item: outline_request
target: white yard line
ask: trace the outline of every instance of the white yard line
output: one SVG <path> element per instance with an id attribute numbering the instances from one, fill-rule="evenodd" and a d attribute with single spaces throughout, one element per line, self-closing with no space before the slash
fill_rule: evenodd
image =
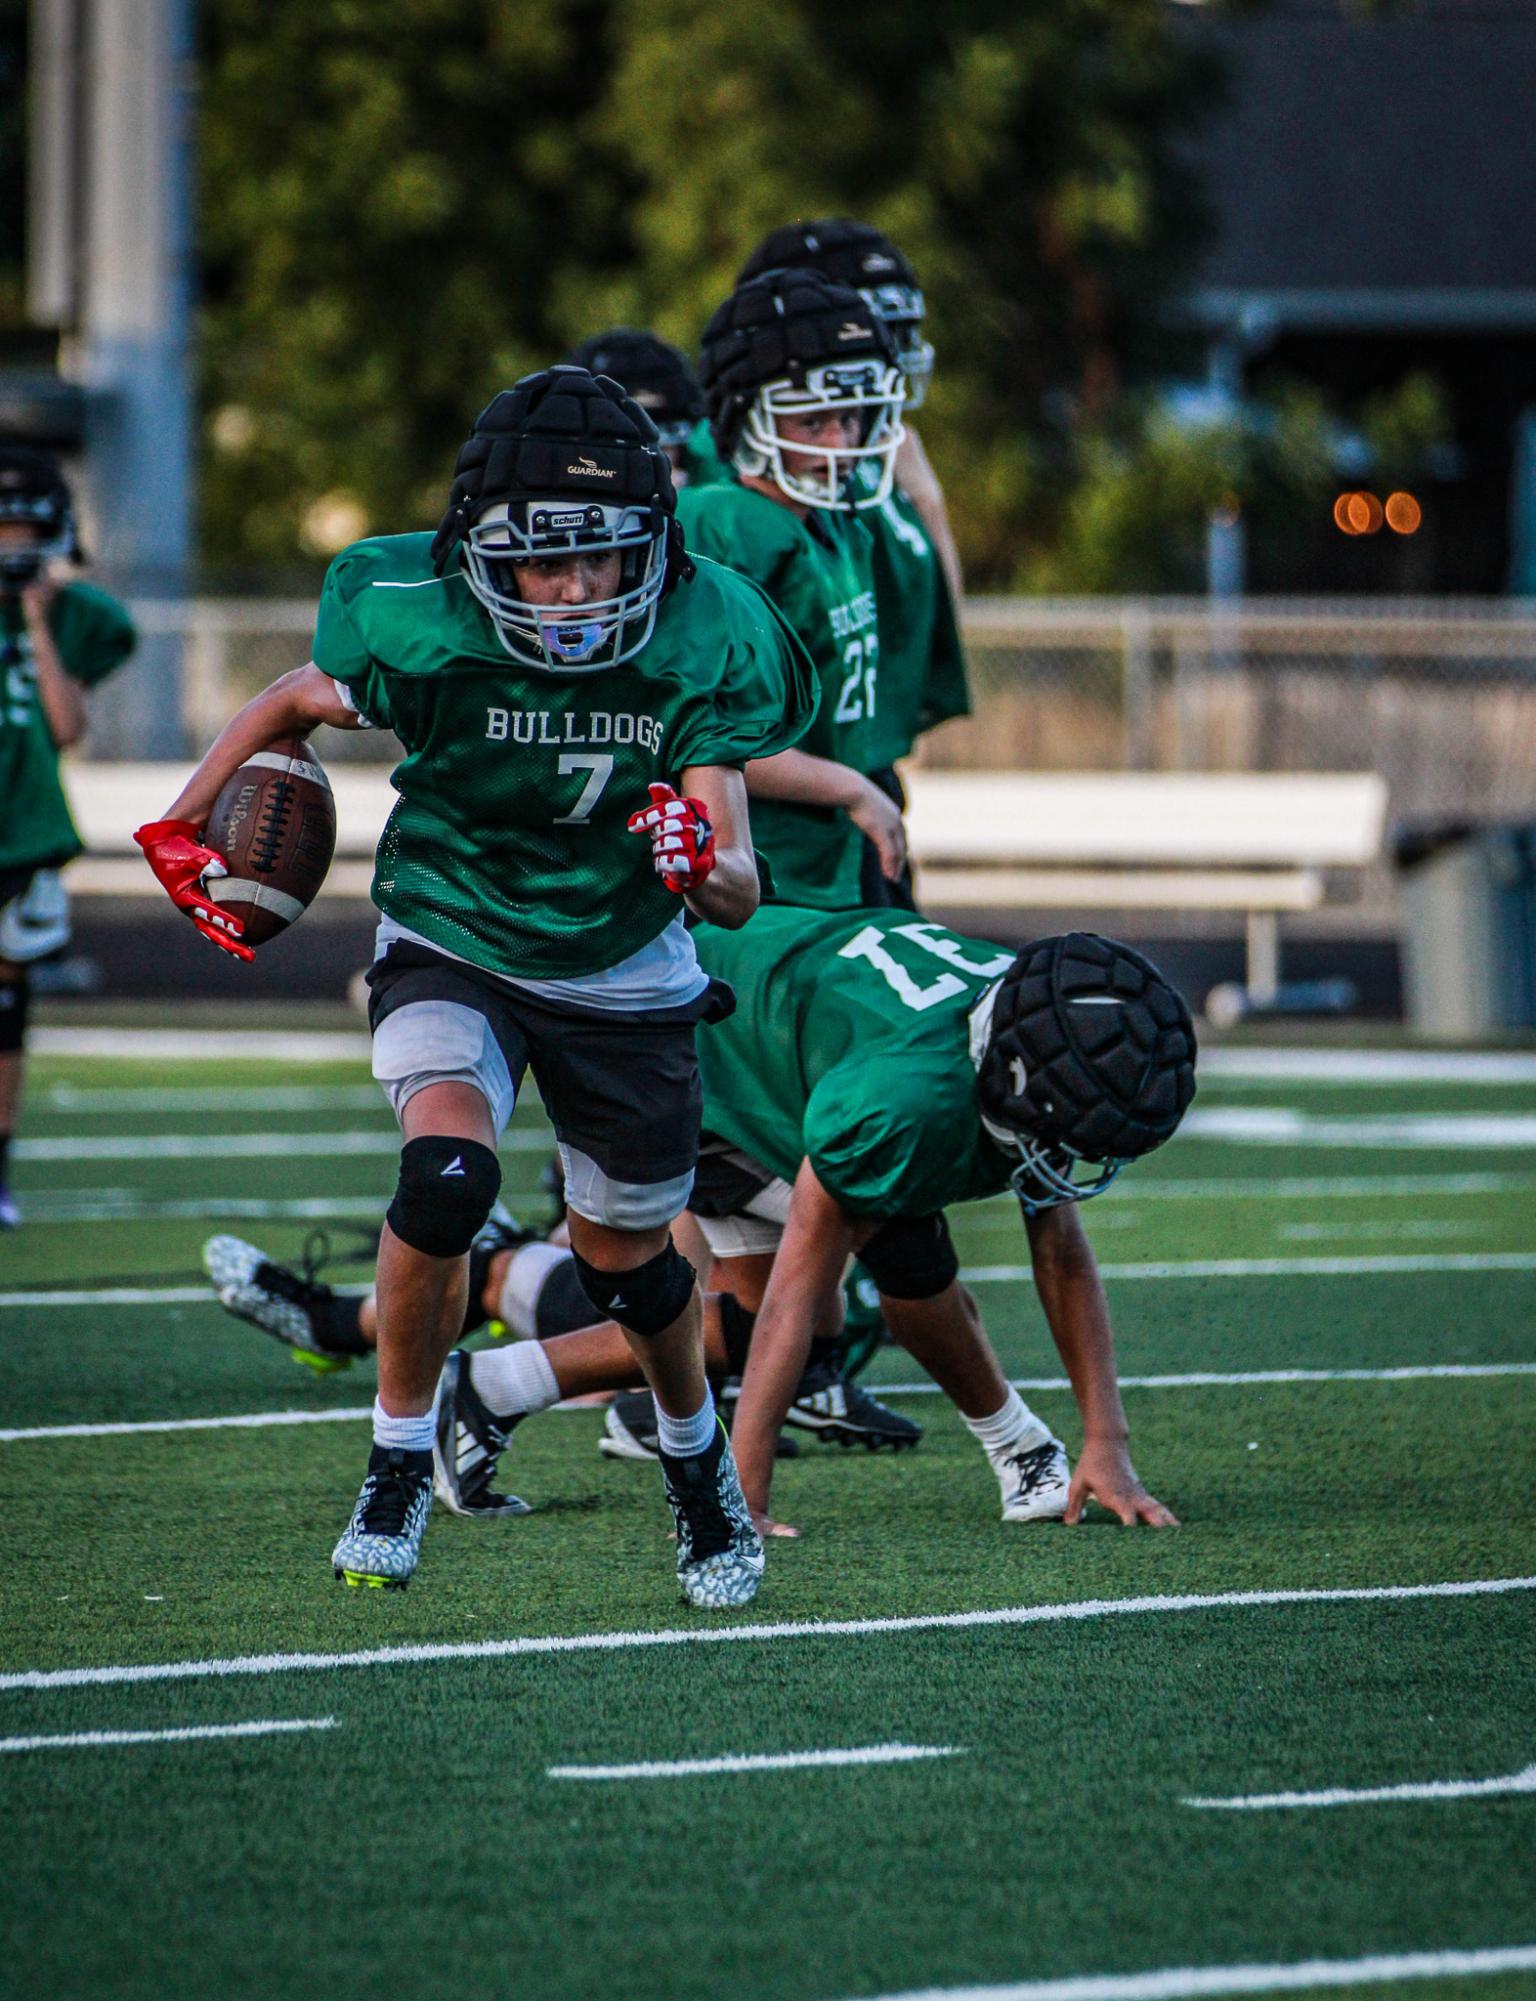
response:
<path id="1" fill-rule="evenodd" d="M 1275 1048 L 1204 1048 L 1198 1063 L 1204 1076 L 1259 1081 L 1282 1080 L 1318 1084 L 1482 1084 L 1536 1083 L 1536 1054 L 1512 1052 Z"/>
<path id="2" fill-rule="evenodd" d="M 1286 1107 L 1215 1107 L 1190 1111 L 1180 1127 L 1180 1137 L 1229 1144 L 1318 1148 L 1423 1149 L 1501 1148 L 1522 1149 L 1536 1148 L 1536 1113 L 1457 1113 L 1389 1114 L 1323 1117 Z"/>
<path id="3" fill-rule="evenodd" d="M 1103 1279 L 1128 1281 L 1303 1276 L 1375 1275 L 1439 1272 L 1524 1272 L 1536 1270 L 1536 1251 L 1513 1252 L 1377 1255 L 1100 1264 Z M 215 1304 L 210 1287 L 163 1287 L 0 1292 L 0 1308 L 80 1307 L 102 1305 Z M 1010 1264 L 967 1268 L 961 1275 L 969 1283 L 1014 1283 L 1032 1280 L 1030 1265 Z"/>
<path id="4" fill-rule="evenodd" d="M 1320 1808 L 1391 1802 L 1426 1802 L 1536 1793 L 1536 1764 L 1516 1773 L 1482 1781 L 1436 1781 L 1360 1789 L 1333 1788 L 1317 1791 L 1229 1797 L 1186 1797 L 1180 1803 L 1189 1808 L 1232 1811 Z"/>
<path id="5" fill-rule="evenodd" d="M 1120 1376 L 1121 1388 L 1166 1390 L 1332 1383 L 1394 1383 L 1430 1380 L 1536 1377 L 1536 1363 L 1426 1365 L 1329 1370 L 1289 1369 L 1224 1373 L 1212 1372 Z M 372 1405 L 333 1408 L 319 1411 L 285 1410 L 197 1418 L 79 1423 L 0 1430 L 0 1444 L 52 1439 L 89 1438 L 241 1428 L 264 1428 L 363 1420 L 372 1417 Z M 931 1381 L 870 1383 L 882 1396 L 939 1394 L 938 1385 Z M 1072 1385 L 1066 1377 L 1010 1379 L 1014 1387 L 1026 1391 L 1068 1391 Z M 553 1406 L 565 1413 L 593 1408 L 578 1401 Z"/>
<path id="6" fill-rule="evenodd" d="M 1302 1256 L 1291 1258 L 1220 1259 L 1099 1264 L 1100 1275 L 1106 1280 L 1150 1280 L 1303 1276 L 1388 1275 L 1397 1273 L 1523 1271 L 1536 1270 L 1536 1251 L 1473 1253 L 1367 1254 L 1356 1256 Z M 969 1283 L 1008 1283 L 1031 1279 L 1031 1267 L 1027 1263 L 971 1267 L 961 1274 Z"/>
<path id="7" fill-rule="evenodd" d="M 1360 1198 L 1417 1198 L 1423 1196 L 1479 1197 L 1489 1195 L 1536 1192 L 1536 1176 L 1489 1172 L 1333 1176 L 1195 1177 L 1159 1180 L 1138 1170 L 1118 1183 L 1117 1198 L 1137 1207 L 1148 1201 L 1326 1200 Z M 986 1200 L 967 1210 L 967 1222 L 985 1227 L 1019 1227 L 1015 1202 L 1005 1195 Z"/>
<path id="8" fill-rule="evenodd" d="M 1536 1590 L 1536 1575 L 1409 1585 L 1275 1590 L 1099 1599 L 929 1615 L 645 1630 L 463 1642 L 422 1643 L 336 1653 L 276 1653 L 149 1664 L 20 1671 L 0 1674 L 0 1691 L 164 1682 L 206 1677 L 269 1676 L 282 1673 L 631 1650 L 636 1649 L 997 1628 L 1096 1620 L 1100 1618 L 1330 1603 L 1399 1603 L 1495 1596 Z"/>
<path id="9" fill-rule="evenodd" d="M 1140 1973 L 1084 1976 L 984 1986 L 929 1988 L 871 1997 L 871 2001 L 1199 2001 L 1199 1997 L 1303 1991 L 1401 1981 L 1467 1978 L 1536 1970 L 1536 1944 L 1496 1948 L 1403 1953 L 1351 1959 L 1317 1959 L 1286 1963 L 1174 1968 Z"/>
<path id="10" fill-rule="evenodd" d="M 265 1720 L 225 1725 L 194 1726 L 142 1731 L 121 1730 L 0 1738 L 0 1755 L 54 1749 L 89 1748 L 223 1738 L 241 1738 L 337 1728 L 337 1718 L 331 1716 L 312 1720 Z"/>
<path id="11" fill-rule="evenodd" d="M 708 1775 L 888 1764 L 950 1757 L 963 1754 L 958 1748 L 890 1744 L 867 1747 L 778 1754 L 746 1754 L 711 1758 L 601 1766 L 556 1766 L 548 1768 L 547 1777 L 560 1780 L 601 1781 L 648 1780 Z"/>
<path id="12" fill-rule="evenodd" d="M 35 1030 L 28 1040 L 33 1055 L 161 1061 L 230 1063 L 267 1060 L 294 1063 L 369 1062 L 371 1040 L 365 1031 L 331 1032 L 54 1027 Z"/>
<path id="13" fill-rule="evenodd" d="M 377 1109 L 383 1100 L 378 1084 L 335 1086 L 258 1086 L 77 1089 L 58 1082 L 47 1090 L 38 1109 L 62 1115 L 117 1113 L 321 1111 Z"/>
<path id="14" fill-rule="evenodd" d="M 29 1161 L 62 1162 L 105 1160 L 195 1159 L 207 1166 L 224 1159 L 270 1157 L 335 1157 L 398 1154 L 401 1143 L 398 1129 L 382 1126 L 378 1129 L 323 1132 L 272 1131 L 210 1136 L 207 1131 L 186 1134 L 63 1136 L 28 1139 L 14 1143 L 11 1157 Z M 498 1145 L 502 1152 L 551 1151 L 554 1143 L 547 1131 L 522 1128 L 504 1134 Z"/>

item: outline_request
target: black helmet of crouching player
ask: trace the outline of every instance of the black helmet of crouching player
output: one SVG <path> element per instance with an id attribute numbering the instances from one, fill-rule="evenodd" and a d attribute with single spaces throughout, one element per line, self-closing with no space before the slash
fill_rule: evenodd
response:
<path id="1" fill-rule="evenodd" d="M 0 443 L 0 524 L 22 524 L 29 532 L 26 539 L 0 538 L 0 584 L 16 591 L 35 581 L 46 565 L 57 560 L 79 560 L 80 553 L 70 493 L 59 466 L 51 454 L 20 444 Z"/>
<path id="2" fill-rule="evenodd" d="M 1195 1094 L 1196 1041 L 1189 1007 L 1146 957 L 1126 945 L 1090 933 L 1076 932 L 1028 944 L 972 1014 L 971 1045 L 983 1126 L 991 1138 L 1020 1162 L 1010 1181 L 1028 1214 L 1102 1193 L 1126 1163 L 1155 1149 L 1172 1136 Z"/>
<path id="3" fill-rule="evenodd" d="M 457 459 L 450 502 L 433 543 L 433 562 L 441 575 L 456 548 L 470 589 L 487 612 L 507 653 L 524 666 L 566 674 L 596 672 L 634 657 L 650 638 L 661 598 L 689 569 L 675 517 L 675 494 L 667 458 L 653 422 L 616 382 L 580 367 L 559 365 L 524 378 L 487 405 Z M 612 553 L 620 557 L 619 587 L 613 595 L 573 607 L 534 605 L 519 590 L 515 566 L 535 560 Z"/>
<path id="4" fill-rule="evenodd" d="M 776 268 L 814 268 L 835 282 L 855 288 L 891 330 L 906 385 L 906 408 L 915 409 L 923 403 L 933 371 L 934 351 L 924 334 L 926 303 L 912 264 L 892 241 L 872 225 L 841 217 L 791 223 L 774 230 L 760 243 L 738 273 L 738 284 Z"/>
<path id="5" fill-rule="evenodd" d="M 706 414 L 699 381 L 685 354 L 650 331 L 620 326 L 587 338 L 570 352 L 567 362 L 614 379 L 655 423 L 662 446 L 670 451 L 685 446 L 695 426 Z"/>
<path id="6" fill-rule="evenodd" d="M 890 331 L 856 291 L 809 269 L 772 271 L 739 286 L 711 317 L 701 340 L 701 381 L 715 442 L 722 456 L 743 474 L 769 477 L 795 503 L 822 509 L 877 506 L 891 490 L 896 450 L 901 441 L 904 386 Z M 853 445 L 820 446 L 785 440 L 778 429 L 782 417 L 854 412 L 859 436 Z"/>

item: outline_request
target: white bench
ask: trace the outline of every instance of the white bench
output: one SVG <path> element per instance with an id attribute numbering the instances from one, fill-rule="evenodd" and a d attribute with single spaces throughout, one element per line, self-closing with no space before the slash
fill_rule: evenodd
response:
<path id="1" fill-rule="evenodd" d="M 1207 774 L 958 772 L 915 770 L 907 774 L 909 839 L 925 904 L 943 908 L 1181 909 L 1242 911 L 1246 919 L 1248 993 L 1254 1000 L 1272 999 L 1279 985 L 1279 917 L 1316 908 L 1325 900 L 1324 868 L 1367 867 L 1381 851 L 1387 800 L 1386 785 L 1376 774 Z"/>
<path id="2" fill-rule="evenodd" d="M 1248 991 L 1255 1000 L 1273 996 L 1279 982 L 1279 915 L 1316 909 L 1324 899 L 1323 868 L 1366 867 L 1381 850 L 1387 787 L 1375 774 L 1043 774 L 914 770 L 907 774 L 909 835 L 925 902 L 948 908 L 1241 910 L 1247 919 Z M 76 894 L 149 893 L 152 881 L 131 839 L 132 828 L 164 811 L 191 766 L 122 763 L 73 766 L 67 778 L 75 815 L 88 851 L 69 873 Z M 328 894 L 367 897 L 375 846 L 395 796 L 382 767 L 333 764 L 328 767 L 338 809 L 338 855 L 327 883 Z"/>

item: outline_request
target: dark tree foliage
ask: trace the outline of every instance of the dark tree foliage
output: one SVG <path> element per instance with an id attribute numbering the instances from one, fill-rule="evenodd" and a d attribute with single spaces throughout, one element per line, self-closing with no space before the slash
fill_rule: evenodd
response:
<path id="1" fill-rule="evenodd" d="M 689 346 L 758 235 L 794 215 L 852 212 L 888 228 L 918 265 L 930 299 L 940 375 L 922 429 L 949 489 L 963 545 L 978 581 L 1007 582 L 1069 484 L 1073 427 L 1094 423 L 1155 356 L 1160 312 L 1200 239 L 1201 211 L 1178 146 L 1209 100 L 1212 81 L 1163 0 L 785 0 L 400 0 L 204 0 L 201 233 L 205 252 L 205 549 L 217 561 L 285 559 L 350 519 L 388 530 L 431 521 L 466 422 L 494 389 L 608 322 L 638 320 Z"/>

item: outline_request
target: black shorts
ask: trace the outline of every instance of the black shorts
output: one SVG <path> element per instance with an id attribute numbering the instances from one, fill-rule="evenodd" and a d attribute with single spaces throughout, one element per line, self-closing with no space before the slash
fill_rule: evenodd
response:
<path id="1" fill-rule="evenodd" d="M 713 982 L 696 1000 L 674 1009 L 622 1012 L 550 1003 L 480 970 L 413 943 L 395 941 L 368 974 L 376 1074 L 399 1110 L 424 1084 L 456 1077 L 474 1083 L 485 1094 L 499 1129 L 526 1070 L 531 1070 L 556 1134 L 566 1178 L 566 1201 L 577 1213 L 618 1228 L 649 1229 L 670 1221 L 686 1206 L 697 1158 L 702 1098 L 694 1040 L 697 1025 L 722 1018 L 734 1008 L 734 996 L 724 983 Z M 403 1011 L 419 1007 L 423 1013 L 406 1019 Z M 483 1027 L 477 1049 L 475 1017 Z"/>

